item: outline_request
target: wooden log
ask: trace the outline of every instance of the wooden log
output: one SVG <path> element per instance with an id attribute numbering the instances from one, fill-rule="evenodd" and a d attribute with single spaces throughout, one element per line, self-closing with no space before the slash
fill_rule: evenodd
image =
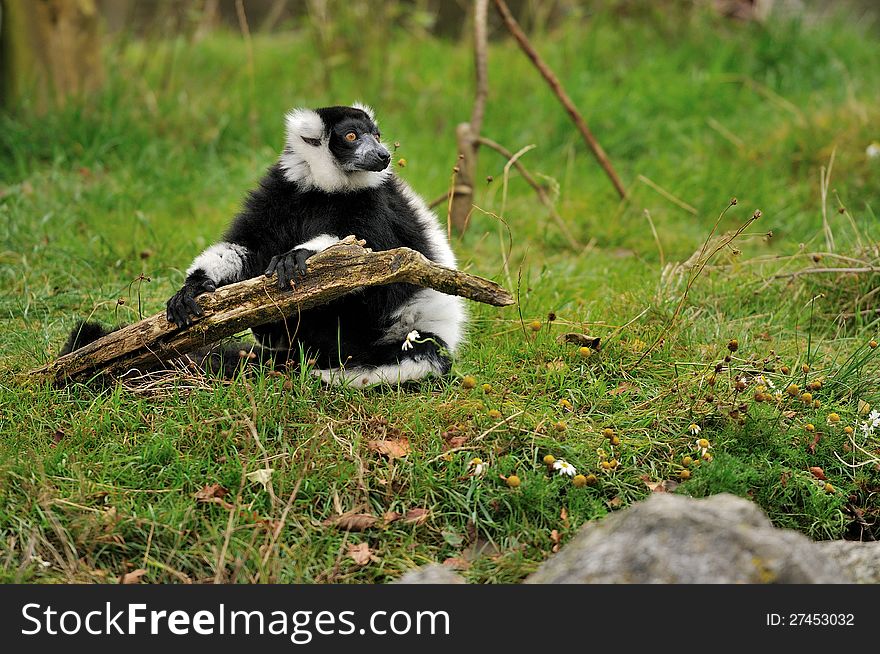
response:
<path id="1" fill-rule="evenodd" d="M 216 292 L 200 295 L 198 301 L 205 314 L 185 329 L 167 321 L 164 311 L 114 332 L 29 373 L 30 379 L 62 385 L 99 376 L 120 377 L 130 370 L 152 367 L 216 342 L 251 327 L 278 321 L 366 287 L 396 283 L 409 283 L 496 306 L 506 306 L 514 303 L 513 296 L 494 282 L 431 262 L 420 253 L 406 248 L 375 252 L 365 248 L 352 237 L 308 259 L 308 273 L 290 292 L 277 289 L 275 276 L 269 278 L 262 276 L 219 288 Z"/>

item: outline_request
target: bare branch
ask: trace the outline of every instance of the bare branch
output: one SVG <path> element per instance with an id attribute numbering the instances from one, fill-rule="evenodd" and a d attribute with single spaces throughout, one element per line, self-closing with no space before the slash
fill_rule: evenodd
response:
<path id="1" fill-rule="evenodd" d="M 525 53 L 542 75 L 567 111 L 589 147 L 622 198 L 626 198 L 626 191 L 614 169 L 607 155 L 587 126 L 583 118 L 553 72 L 540 57 L 513 16 L 504 0 L 494 0 L 496 7 L 510 32 Z"/>

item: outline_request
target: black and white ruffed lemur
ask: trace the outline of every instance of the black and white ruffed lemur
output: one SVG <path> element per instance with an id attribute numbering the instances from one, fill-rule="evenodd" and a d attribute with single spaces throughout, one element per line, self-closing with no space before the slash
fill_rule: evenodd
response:
<path id="1" fill-rule="evenodd" d="M 202 313 L 196 297 L 222 286 L 261 275 L 277 274 L 278 288 L 289 291 L 291 281 L 306 273 L 306 259 L 350 234 L 366 241 L 366 247 L 379 251 L 403 246 L 419 251 L 434 262 L 454 268 L 457 263 L 445 233 L 422 199 L 389 169 L 391 154 L 382 143 L 372 108 L 356 103 L 353 107 L 336 106 L 313 110 L 295 109 L 286 115 L 286 141 L 282 154 L 248 198 L 222 239 L 197 256 L 187 271 L 184 285 L 167 303 L 167 320 L 183 327 Z M 301 350 L 316 363 L 313 373 L 328 383 L 344 383 L 362 387 L 383 383 L 397 384 L 448 373 L 452 356 L 461 342 L 466 315 L 461 299 L 430 289 L 399 283 L 365 289 L 281 321 L 252 328 L 262 361 L 298 362 Z M 65 350 L 76 349 L 106 332 L 93 324 L 85 324 L 73 332 Z"/>

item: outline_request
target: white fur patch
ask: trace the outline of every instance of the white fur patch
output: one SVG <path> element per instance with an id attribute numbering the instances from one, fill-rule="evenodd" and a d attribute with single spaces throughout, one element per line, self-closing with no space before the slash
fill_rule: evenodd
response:
<path id="1" fill-rule="evenodd" d="M 360 171 L 344 172 L 329 150 L 329 137 L 319 113 L 308 109 L 294 109 L 286 115 L 286 139 L 285 148 L 280 157 L 280 166 L 287 180 L 298 184 L 303 191 L 317 189 L 326 192 L 347 192 L 378 187 L 392 174 L 389 167 L 382 171 Z M 320 139 L 320 145 L 316 146 L 306 143 L 303 138 Z"/>
<path id="2" fill-rule="evenodd" d="M 415 193 L 403 180 L 396 177 L 395 181 L 400 192 L 413 210 L 422 232 L 426 238 L 437 263 L 450 268 L 456 268 L 456 259 L 447 238 L 445 230 L 441 227 L 437 217 L 427 206 L 420 196 Z"/>
<path id="3" fill-rule="evenodd" d="M 424 378 L 431 375 L 441 374 L 439 370 L 428 360 L 419 361 L 408 359 L 403 361 L 398 365 L 386 365 L 369 368 L 353 368 L 349 369 L 341 368 L 312 370 L 313 376 L 318 377 L 325 383 L 335 385 L 348 385 L 359 388 L 364 388 L 381 383 L 395 385 Z"/>
<path id="4" fill-rule="evenodd" d="M 297 246 L 296 249 L 305 249 L 320 252 L 341 241 L 338 237 L 327 234 L 321 234 Z"/>
<path id="5" fill-rule="evenodd" d="M 394 322 L 379 342 L 386 343 L 402 343 L 410 331 L 415 330 L 421 333 L 433 333 L 444 341 L 451 354 L 455 352 L 463 339 L 466 313 L 462 298 L 441 293 L 433 289 L 422 289 L 414 294 L 398 311 L 393 317 Z"/>
<path id="6" fill-rule="evenodd" d="M 359 102 L 354 102 L 351 106 L 356 109 L 360 110 L 367 114 L 371 121 L 373 121 L 378 127 L 378 123 L 375 117 L 375 113 L 372 107 L 363 103 Z"/>
<path id="7" fill-rule="evenodd" d="M 248 251 L 244 246 L 226 242 L 221 242 L 211 246 L 197 256 L 186 272 L 187 276 L 200 269 L 216 284 L 238 280 L 241 274 Z"/>

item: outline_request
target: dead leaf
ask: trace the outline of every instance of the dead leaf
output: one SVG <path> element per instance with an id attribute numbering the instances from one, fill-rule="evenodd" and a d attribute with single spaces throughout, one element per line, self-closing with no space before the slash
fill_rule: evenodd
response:
<path id="1" fill-rule="evenodd" d="M 871 404 L 860 399 L 858 401 L 858 412 L 861 416 L 869 413 L 871 408 Z"/>
<path id="2" fill-rule="evenodd" d="M 367 445 L 368 449 L 381 455 L 387 456 L 391 459 L 401 458 L 407 455 L 410 450 L 409 439 L 405 437 L 404 438 L 383 440 L 368 440 Z"/>
<path id="3" fill-rule="evenodd" d="M 820 480 L 825 481 L 826 477 L 822 468 L 817 466 L 809 468 L 810 473 L 815 477 Z"/>
<path id="4" fill-rule="evenodd" d="M 816 432 L 811 443 L 808 448 L 811 454 L 815 454 L 817 444 L 819 443 L 821 436 L 821 432 Z"/>
<path id="5" fill-rule="evenodd" d="M 269 468 L 262 468 L 246 474 L 247 479 L 253 482 L 260 483 L 266 491 L 267 485 L 271 480 L 271 476 L 275 469 Z"/>
<path id="6" fill-rule="evenodd" d="M 450 438 L 444 442 L 443 447 L 444 451 L 464 446 L 467 440 L 467 436 L 456 436 Z"/>
<path id="7" fill-rule="evenodd" d="M 213 483 L 215 484 L 206 485 L 194 495 L 198 501 L 209 501 L 215 498 L 223 498 L 227 495 L 229 491 L 218 483 Z"/>
<path id="8" fill-rule="evenodd" d="M 370 561 L 379 562 L 380 560 L 370 549 L 368 543 L 360 543 L 358 544 L 348 544 L 348 556 L 353 559 L 358 566 L 366 566 Z"/>
<path id="9" fill-rule="evenodd" d="M 55 430 L 53 434 L 53 443 L 50 445 L 54 447 L 64 439 L 66 435 L 64 431 L 60 428 Z"/>
<path id="10" fill-rule="evenodd" d="M 620 496 L 616 496 L 610 500 L 606 501 L 607 506 L 612 509 L 617 509 L 624 503 Z"/>
<path id="11" fill-rule="evenodd" d="M 624 382 L 614 389 L 608 391 L 608 395 L 615 396 L 620 395 L 628 391 L 637 390 L 637 387 L 630 383 Z"/>
<path id="12" fill-rule="evenodd" d="M 452 557 L 445 559 L 441 564 L 445 566 L 455 570 L 467 570 L 472 564 L 464 558 L 460 557 Z"/>
<path id="13" fill-rule="evenodd" d="M 322 523 L 326 526 L 334 526 L 340 529 L 351 531 L 362 531 L 374 527 L 378 518 L 369 514 L 358 514 L 351 512 L 347 512 L 326 520 Z"/>
<path id="14" fill-rule="evenodd" d="M 642 479 L 651 492 L 658 493 L 672 492 L 678 487 L 679 483 L 672 480 L 663 480 L 655 482 Z"/>
<path id="15" fill-rule="evenodd" d="M 393 511 L 388 511 L 383 514 L 383 522 L 387 525 L 392 523 L 404 517 L 399 512 Z"/>
<path id="16" fill-rule="evenodd" d="M 423 508 L 409 509 L 403 518 L 403 522 L 406 524 L 420 525 L 426 522 L 429 514 L 428 510 Z"/>
<path id="17" fill-rule="evenodd" d="M 557 529 L 553 529 L 550 534 L 550 538 L 553 545 L 551 549 L 552 552 L 558 552 L 560 545 L 560 535 Z"/>
<path id="18" fill-rule="evenodd" d="M 137 569 L 131 572 L 126 573 L 121 577 L 120 582 L 122 584 L 137 584 L 141 583 L 143 576 L 147 573 L 147 569 Z"/>
<path id="19" fill-rule="evenodd" d="M 569 525 L 567 509 L 563 506 L 560 511 L 560 518 L 562 522 L 564 528 L 568 529 Z"/>
<path id="20" fill-rule="evenodd" d="M 475 541 L 461 551 L 461 555 L 467 562 L 472 562 L 483 556 L 496 557 L 501 553 L 498 547 L 489 540 L 478 537 Z"/>

